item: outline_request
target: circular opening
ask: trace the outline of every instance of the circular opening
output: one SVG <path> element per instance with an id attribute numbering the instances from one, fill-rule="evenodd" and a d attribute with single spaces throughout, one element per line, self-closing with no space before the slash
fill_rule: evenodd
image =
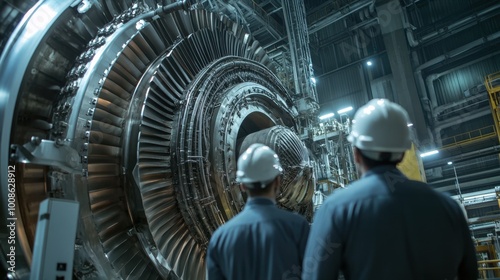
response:
<path id="1" fill-rule="evenodd" d="M 275 124 L 267 115 L 261 112 L 253 112 L 247 116 L 242 122 L 238 132 L 237 139 L 237 143 L 236 148 L 237 146 L 238 156 L 241 152 L 240 151 L 241 144 L 245 138 L 247 136 L 252 133 L 274 126 Z"/>

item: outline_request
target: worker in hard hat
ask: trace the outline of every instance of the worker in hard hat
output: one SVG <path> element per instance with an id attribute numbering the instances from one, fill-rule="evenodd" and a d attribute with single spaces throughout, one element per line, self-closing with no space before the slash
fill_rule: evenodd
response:
<path id="1" fill-rule="evenodd" d="M 355 113 L 351 132 L 348 136 L 348 141 L 352 144 L 355 161 L 362 177 L 344 189 L 336 191 L 330 195 L 315 214 L 304 259 L 302 276 L 303 280 L 326 279 L 337 279 L 340 271 L 348 279 L 477 279 L 478 273 L 475 250 L 466 220 L 459 205 L 449 196 L 437 192 L 422 182 L 409 180 L 396 167 L 411 146 L 407 112 L 399 105 L 384 99 L 373 99 Z"/>
<path id="2" fill-rule="evenodd" d="M 309 225 L 305 218 L 277 207 L 275 199 L 279 191 L 283 169 L 276 153 L 267 146 L 260 144 L 253 144 L 238 158 L 236 178 L 242 189 L 248 193 L 248 199 L 242 212 L 217 229 L 213 234 L 209 243 L 206 260 L 207 266 L 207 276 L 208 280 L 221 279 L 236 279 L 240 280 L 249 279 L 300 279 L 301 265 L 309 231 Z"/>

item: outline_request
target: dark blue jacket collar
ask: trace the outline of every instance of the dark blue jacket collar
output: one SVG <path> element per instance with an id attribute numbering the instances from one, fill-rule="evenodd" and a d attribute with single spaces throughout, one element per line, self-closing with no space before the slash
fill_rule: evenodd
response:
<path id="1" fill-rule="evenodd" d="M 391 165 L 380 165 L 382 166 L 377 166 L 367 171 L 363 176 L 364 177 L 372 175 L 385 173 L 389 172 L 394 173 L 398 175 L 404 176 L 404 174 L 398 169 L 395 166 Z"/>
<path id="2" fill-rule="evenodd" d="M 252 198 L 248 198 L 248 200 L 246 202 L 245 207 L 260 206 L 266 206 L 275 205 L 276 203 L 272 199 L 264 197 L 254 197 Z"/>

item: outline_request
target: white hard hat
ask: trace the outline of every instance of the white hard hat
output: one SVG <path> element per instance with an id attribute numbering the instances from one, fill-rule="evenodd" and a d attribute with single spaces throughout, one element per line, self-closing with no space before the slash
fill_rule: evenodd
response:
<path id="1" fill-rule="evenodd" d="M 354 117 L 351 132 L 347 138 L 350 143 L 361 150 L 368 152 L 367 156 L 373 159 L 378 159 L 373 154 L 380 154 L 380 152 L 389 152 L 395 155 L 391 160 L 401 157 L 404 152 L 411 148 L 410 132 L 408 126 L 408 115 L 405 109 L 399 105 L 386 99 L 373 99 L 357 111 Z"/>
<path id="2" fill-rule="evenodd" d="M 248 148 L 239 158 L 237 164 L 238 168 L 236 173 L 237 181 L 244 184 L 248 184 L 247 187 L 252 187 L 252 183 L 261 183 L 261 188 L 265 188 L 267 184 L 273 181 L 277 176 L 281 174 L 283 170 L 277 154 L 272 149 L 265 145 L 261 144 L 251 144 Z"/>

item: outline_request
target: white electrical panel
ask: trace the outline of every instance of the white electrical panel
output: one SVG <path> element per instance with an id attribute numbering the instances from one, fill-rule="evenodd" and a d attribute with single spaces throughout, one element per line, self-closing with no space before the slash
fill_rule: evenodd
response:
<path id="1" fill-rule="evenodd" d="M 48 198 L 40 204 L 31 269 L 30 280 L 71 280 L 73 272 L 74 247 L 78 221 L 79 217 L 79 203 L 76 201 L 52 198 Z"/>

